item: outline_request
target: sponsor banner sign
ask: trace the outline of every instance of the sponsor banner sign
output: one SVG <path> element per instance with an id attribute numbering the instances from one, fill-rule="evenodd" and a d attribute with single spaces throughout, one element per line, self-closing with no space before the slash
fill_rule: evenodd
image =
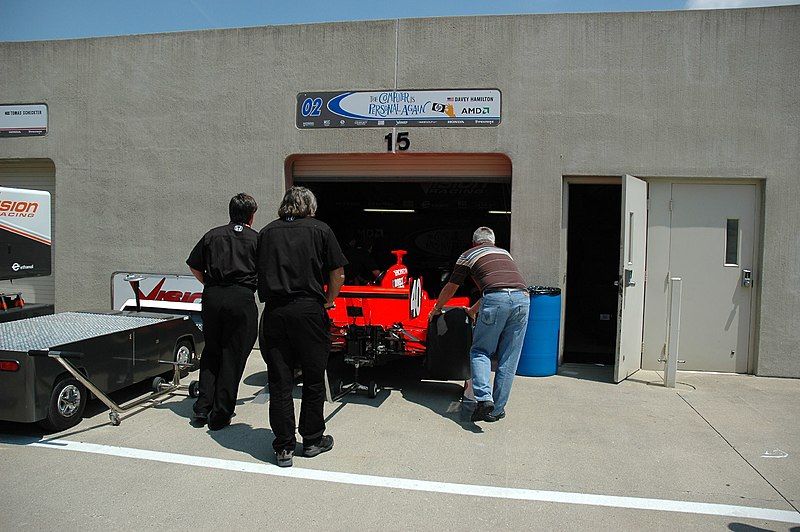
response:
<path id="1" fill-rule="evenodd" d="M 42 191 L 0 187 L 0 280 L 51 275 L 51 201 L 49 192 Z"/>
<path id="2" fill-rule="evenodd" d="M 496 89 L 456 89 L 452 90 L 404 90 L 325 92 L 306 92 L 297 94 L 296 125 L 299 129 L 378 127 L 488 127 L 500 125 L 501 117 L 501 92 Z"/>
<path id="3" fill-rule="evenodd" d="M 20 104 L 14 105 L 4 104 L 0 104 L 0 137 L 13 137 L 42 136 L 47 133 L 48 117 L 48 109 L 46 104 Z"/>
<path id="4" fill-rule="evenodd" d="M 120 310 L 127 300 L 135 298 L 135 295 L 130 285 L 125 279 L 126 275 L 135 274 L 146 278 L 139 283 L 140 296 L 141 300 L 193 303 L 201 303 L 202 299 L 203 286 L 193 275 L 183 274 L 168 274 L 129 272 L 113 272 L 111 283 L 112 310 Z"/>

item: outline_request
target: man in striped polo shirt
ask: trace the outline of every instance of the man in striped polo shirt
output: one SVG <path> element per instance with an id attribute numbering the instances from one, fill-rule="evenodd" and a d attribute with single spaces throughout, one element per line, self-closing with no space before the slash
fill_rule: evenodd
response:
<path id="1" fill-rule="evenodd" d="M 479 308 L 473 335 L 473 342 L 470 352 L 473 390 L 477 404 L 472 416 L 472 421 L 497 421 L 505 416 L 505 408 L 519 360 L 529 314 L 529 295 L 524 281 L 514 261 L 509 252 L 495 245 L 495 236 L 493 230 L 487 227 L 479 227 L 473 234 L 473 246 L 459 257 L 449 280 L 442 290 L 431 314 L 431 318 L 441 312 L 443 307 L 453 296 L 460 285 L 471 276 L 481 290 L 482 298 L 471 310 L 474 317 L 474 309 Z M 497 362 L 494 385 L 490 388 L 491 360 L 496 356 Z"/>

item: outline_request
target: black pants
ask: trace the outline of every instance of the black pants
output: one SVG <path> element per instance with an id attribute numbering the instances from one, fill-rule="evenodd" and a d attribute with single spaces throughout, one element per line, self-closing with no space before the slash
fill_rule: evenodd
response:
<path id="1" fill-rule="evenodd" d="M 230 419 L 234 412 L 240 382 L 246 361 L 254 345 L 258 332 L 258 314 L 253 292 L 244 286 L 213 286 L 204 288 L 202 303 L 203 331 L 205 339 L 205 346 L 200 362 L 199 396 L 194 405 L 194 412 L 198 415 L 208 415 L 210 420 L 224 422 Z"/>
<path id="2" fill-rule="evenodd" d="M 271 428 L 275 436 L 273 447 L 276 452 L 285 449 L 294 450 L 296 442 L 295 431 L 295 416 L 292 393 L 294 383 L 293 372 L 296 362 L 300 364 L 303 374 L 302 399 L 298 430 L 305 444 L 317 443 L 324 433 L 325 427 L 323 411 L 325 396 L 324 376 L 330 349 L 329 318 L 321 303 L 313 300 L 297 300 L 286 304 L 266 306 L 262 320 L 262 341 L 260 348 L 268 368 L 269 394 L 269 417 Z"/>

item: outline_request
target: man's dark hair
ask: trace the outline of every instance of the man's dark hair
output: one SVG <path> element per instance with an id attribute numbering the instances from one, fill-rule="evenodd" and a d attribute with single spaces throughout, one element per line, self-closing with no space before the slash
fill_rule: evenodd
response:
<path id="1" fill-rule="evenodd" d="M 278 216 L 282 219 L 311 217 L 315 216 L 317 208 L 317 201 L 315 196 L 311 190 L 301 186 L 293 186 L 287 190 L 278 211 Z"/>
<path id="2" fill-rule="evenodd" d="M 248 224 L 251 218 L 258 208 L 256 201 L 253 197 L 245 193 L 239 193 L 230 200 L 229 209 L 230 221 L 239 224 Z"/>

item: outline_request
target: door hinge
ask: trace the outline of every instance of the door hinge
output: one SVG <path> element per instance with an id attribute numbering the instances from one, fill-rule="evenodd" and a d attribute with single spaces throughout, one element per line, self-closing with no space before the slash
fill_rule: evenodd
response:
<path id="1" fill-rule="evenodd" d="M 643 354 L 644 352 L 645 347 L 645 343 L 643 342 L 642 341 L 641 347 L 640 354 Z"/>
<path id="2" fill-rule="evenodd" d="M 674 204 L 672 199 L 670 199 L 669 202 L 668 207 L 670 212 L 674 212 L 673 211 Z"/>

